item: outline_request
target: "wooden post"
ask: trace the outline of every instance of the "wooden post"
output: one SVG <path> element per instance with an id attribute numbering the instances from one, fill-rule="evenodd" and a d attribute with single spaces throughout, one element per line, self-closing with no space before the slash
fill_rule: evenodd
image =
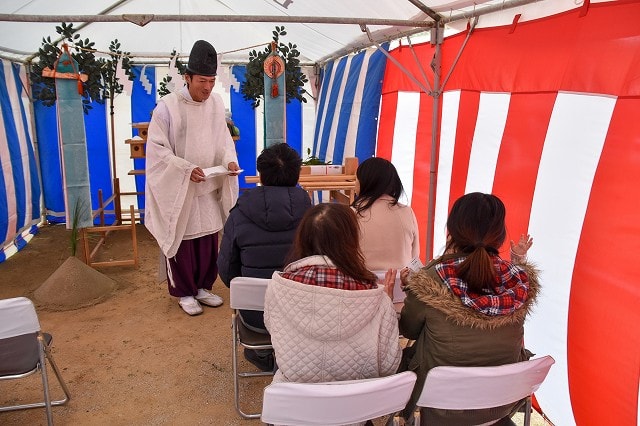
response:
<path id="1" fill-rule="evenodd" d="M 115 197 L 114 200 L 114 207 L 116 219 L 118 224 L 122 224 L 122 215 L 121 206 L 120 193 L 119 178 L 114 178 L 114 186 L 113 184 Z"/>
<path id="2" fill-rule="evenodd" d="M 345 175 L 355 175 L 359 164 L 359 161 L 357 157 L 345 157 L 344 172 Z"/>

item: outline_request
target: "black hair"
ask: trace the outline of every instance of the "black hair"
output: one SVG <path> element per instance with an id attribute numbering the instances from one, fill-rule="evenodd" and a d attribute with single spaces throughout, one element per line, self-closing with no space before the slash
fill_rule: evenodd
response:
<path id="1" fill-rule="evenodd" d="M 267 186 L 273 186 L 292 187 L 297 185 L 299 178 L 302 162 L 301 158 L 296 150 L 292 148 L 286 143 L 278 143 L 264 149 L 257 159 L 257 169 L 260 175 L 261 184 Z"/>
<path id="2" fill-rule="evenodd" d="M 379 198 L 384 195 L 390 195 L 393 199 L 392 205 L 396 205 L 404 190 L 402 183 L 395 167 L 390 161 L 379 157 L 372 157 L 360 164 L 356 172 L 356 176 L 359 182 L 360 188 L 355 200 L 352 205 L 360 216 L 367 209 Z"/>

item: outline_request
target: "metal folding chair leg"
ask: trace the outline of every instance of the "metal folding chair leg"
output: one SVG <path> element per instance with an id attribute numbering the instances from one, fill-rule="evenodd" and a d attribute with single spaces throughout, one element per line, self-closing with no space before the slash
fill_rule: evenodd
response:
<path id="1" fill-rule="evenodd" d="M 29 376 L 39 370 L 41 375 L 43 390 L 44 401 L 42 402 L 0 407 L 0 412 L 34 408 L 45 408 L 47 419 L 47 425 L 53 425 L 52 406 L 57 406 L 65 404 L 71 398 L 70 393 L 64 381 L 56 364 L 52 353 L 42 333 L 39 333 L 37 337 L 38 343 L 38 351 L 39 365 L 37 369 L 22 374 L 3 378 L 6 379 L 15 379 Z M 51 400 L 51 395 L 49 385 L 47 366 L 47 359 L 64 393 L 64 398 L 57 400 Z"/>
<path id="2" fill-rule="evenodd" d="M 245 378 L 267 376 L 273 375 L 273 372 L 240 372 L 238 369 L 238 351 L 239 347 L 251 349 L 272 349 L 271 345 L 250 345 L 242 342 L 238 337 L 239 334 L 238 325 L 239 318 L 237 312 L 232 315 L 232 359 L 234 382 L 234 404 L 236 410 L 240 416 L 246 419 L 255 419 L 260 418 L 261 413 L 247 413 L 240 408 L 240 399 L 239 378 Z"/>

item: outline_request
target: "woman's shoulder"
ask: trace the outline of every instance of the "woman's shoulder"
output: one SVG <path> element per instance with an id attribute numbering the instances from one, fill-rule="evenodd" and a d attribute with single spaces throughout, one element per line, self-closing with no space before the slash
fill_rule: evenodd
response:
<path id="1" fill-rule="evenodd" d="M 378 210 L 384 210 L 397 214 L 414 215 L 413 210 L 411 206 L 403 203 L 388 195 L 384 195 L 379 198 L 373 203 L 372 208 L 376 208 Z"/>

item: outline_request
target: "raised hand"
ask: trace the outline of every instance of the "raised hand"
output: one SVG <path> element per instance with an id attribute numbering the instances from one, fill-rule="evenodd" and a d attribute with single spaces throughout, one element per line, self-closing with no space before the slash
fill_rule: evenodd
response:
<path id="1" fill-rule="evenodd" d="M 522 234 L 516 244 L 512 239 L 510 242 L 510 252 L 512 261 L 517 262 L 524 260 L 526 258 L 527 252 L 532 245 L 533 241 L 532 237 L 528 234 Z"/>
<path id="2" fill-rule="evenodd" d="M 396 280 L 397 270 L 395 269 L 388 269 L 385 274 L 384 283 L 385 291 L 388 296 L 393 300 L 393 293 L 395 285 Z"/>

